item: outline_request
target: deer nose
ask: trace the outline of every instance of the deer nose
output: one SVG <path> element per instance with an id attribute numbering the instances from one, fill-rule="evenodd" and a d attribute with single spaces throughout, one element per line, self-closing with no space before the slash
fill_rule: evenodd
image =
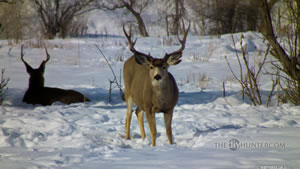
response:
<path id="1" fill-rule="evenodd" d="M 154 76 L 154 79 L 158 81 L 162 78 L 159 74 L 158 74 Z"/>

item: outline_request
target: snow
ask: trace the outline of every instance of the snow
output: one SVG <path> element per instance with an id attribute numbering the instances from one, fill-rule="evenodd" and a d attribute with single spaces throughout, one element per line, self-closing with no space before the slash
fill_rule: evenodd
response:
<path id="1" fill-rule="evenodd" d="M 88 103 L 79 103 L 68 105 L 57 103 L 51 106 L 29 105 L 21 102 L 28 84 L 28 76 L 20 59 L 20 45 L 15 45 L 9 53 L 10 46 L 2 39 L 3 46 L 0 50 L 0 68 L 6 68 L 5 76 L 10 78 L 6 101 L 0 108 L 0 168 L 21 169 L 64 169 L 75 168 L 82 169 L 111 168 L 138 169 L 157 168 L 209 168 L 235 169 L 246 168 L 299 168 L 300 146 L 300 107 L 289 104 L 276 105 L 274 100 L 271 107 L 260 106 L 254 107 L 247 99 L 241 100 L 239 83 L 234 81 L 224 58 L 226 55 L 233 68 L 238 74 L 239 70 L 230 34 L 219 37 L 203 36 L 189 36 L 181 63 L 169 69 L 177 81 L 179 89 L 179 100 L 174 112 L 172 126 L 174 141 L 174 145 L 169 145 L 165 130 L 162 114 L 157 114 L 156 125 L 158 131 L 156 147 L 151 147 L 150 132 L 145 118 L 146 140 L 141 140 L 137 119 L 133 117 L 131 128 L 131 140 L 125 140 L 125 120 L 126 104 L 121 100 L 117 89 L 113 90 L 112 103 L 108 102 L 109 79 L 114 79 L 104 59 L 100 54 L 94 44 L 98 45 L 107 57 L 118 77 L 124 61 L 132 55 L 126 45 L 126 39 L 122 36 L 113 36 L 92 38 L 66 39 L 58 39 L 46 41 L 51 58 L 46 67 L 45 77 L 47 86 L 76 90 L 84 94 L 92 100 Z M 171 52 L 179 47 L 174 36 L 172 44 L 163 44 L 163 38 L 151 37 L 147 38 L 138 38 L 136 48 L 146 53 L 150 52 L 155 57 L 161 57 L 167 52 Z M 266 49 L 266 45 L 262 42 L 261 35 L 254 32 L 245 32 L 244 38 L 247 45 L 250 59 L 254 61 L 259 52 Z M 45 57 L 44 49 L 28 46 L 25 50 L 25 60 L 34 67 L 38 67 L 41 62 Z M 263 75 L 260 85 L 265 97 L 270 89 L 271 78 Z M 222 95 L 222 81 L 226 81 L 226 101 Z M 208 77 L 206 82 L 199 82 L 199 76 L 204 74 Z M 239 141 L 238 147 L 232 147 L 234 139 Z M 238 42 L 241 34 L 233 34 Z M 187 76 L 191 77 L 187 83 Z"/>

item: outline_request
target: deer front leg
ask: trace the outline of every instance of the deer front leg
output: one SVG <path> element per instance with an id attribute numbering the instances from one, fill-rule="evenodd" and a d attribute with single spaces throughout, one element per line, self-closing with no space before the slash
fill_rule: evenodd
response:
<path id="1" fill-rule="evenodd" d="M 142 139 L 145 139 L 146 135 L 145 136 L 144 123 L 144 113 L 138 106 L 136 109 L 136 115 L 139 123 L 140 131 Z"/>
<path id="2" fill-rule="evenodd" d="M 126 139 L 129 140 L 130 138 L 130 127 L 132 115 L 132 112 L 133 102 L 131 97 L 127 98 L 129 99 L 126 99 L 127 108 L 126 119 L 125 123 L 126 135 Z"/>
<path id="3" fill-rule="evenodd" d="M 166 113 L 164 113 L 164 120 L 166 129 L 166 133 L 170 144 L 173 144 L 172 135 L 172 126 L 171 128 L 172 122 L 173 110 L 170 111 Z"/>
<path id="4" fill-rule="evenodd" d="M 146 113 L 146 116 L 148 124 L 150 129 L 152 141 L 152 146 L 154 147 L 156 144 L 156 136 L 157 132 L 156 129 L 155 116 L 155 112 L 149 112 L 149 109 Z"/>

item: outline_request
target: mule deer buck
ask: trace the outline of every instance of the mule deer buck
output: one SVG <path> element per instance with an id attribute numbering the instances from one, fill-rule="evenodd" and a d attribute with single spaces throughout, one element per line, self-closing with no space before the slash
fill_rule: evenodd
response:
<path id="1" fill-rule="evenodd" d="M 50 105 L 57 101 L 61 102 L 65 104 L 69 104 L 73 103 L 89 101 L 89 99 L 82 94 L 76 91 L 72 90 L 66 90 L 58 88 L 56 88 L 44 87 L 44 75 L 45 67 L 46 63 L 50 60 L 50 56 L 48 52 L 46 47 L 45 46 L 45 51 L 47 56 L 46 60 L 43 61 L 37 69 L 33 69 L 24 59 L 23 46 L 21 48 L 21 59 L 24 64 L 25 64 L 27 72 L 30 76 L 29 81 L 29 86 L 23 98 L 23 102 L 34 105 L 37 104 L 46 105 Z"/>
<path id="2" fill-rule="evenodd" d="M 152 140 L 152 146 L 155 146 L 156 142 L 156 130 L 155 113 L 161 112 L 164 113 L 164 120 L 168 139 L 170 144 L 173 144 L 171 126 L 173 114 L 173 110 L 178 100 L 178 88 L 175 79 L 168 71 L 169 66 L 176 65 L 181 62 L 182 53 L 184 49 L 187 36 L 190 26 L 184 31 L 184 35 L 182 40 L 178 38 L 181 46 L 178 50 L 171 53 L 166 53 L 164 58 L 153 58 L 149 53 L 148 55 L 138 51 L 134 47 L 137 39 L 134 41 L 131 40 L 131 30 L 127 33 L 124 24 L 123 27 L 123 31 L 128 41 L 130 50 L 133 54 L 124 64 L 123 71 L 123 75 L 125 87 L 125 100 L 127 105 L 126 124 L 125 122 L 126 134 L 126 139 L 130 139 L 130 126 L 132 114 L 132 109 L 134 104 L 137 106 L 136 111 L 140 129 L 141 136 L 144 140 L 145 136 L 143 117 L 145 112 L 147 121 L 150 129 Z"/>

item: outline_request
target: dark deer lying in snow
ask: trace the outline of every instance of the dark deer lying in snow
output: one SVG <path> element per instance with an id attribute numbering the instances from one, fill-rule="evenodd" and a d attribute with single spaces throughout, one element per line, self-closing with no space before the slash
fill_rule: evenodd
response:
<path id="1" fill-rule="evenodd" d="M 61 102 L 65 104 L 69 104 L 73 103 L 89 101 L 89 99 L 82 94 L 76 91 L 72 90 L 66 90 L 58 88 L 56 88 L 44 87 L 44 76 L 45 67 L 46 63 L 51 59 L 46 47 L 45 50 L 47 55 L 47 59 L 43 61 L 39 67 L 40 68 L 34 69 L 24 60 L 23 45 L 21 48 L 21 59 L 25 65 L 28 73 L 30 77 L 29 80 L 29 85 L 27 90 L 23 98 L 23 102 L 34 105 L 37 104 L 46 105 L 50 105 L 54 103 L 55 102 Z"/>

